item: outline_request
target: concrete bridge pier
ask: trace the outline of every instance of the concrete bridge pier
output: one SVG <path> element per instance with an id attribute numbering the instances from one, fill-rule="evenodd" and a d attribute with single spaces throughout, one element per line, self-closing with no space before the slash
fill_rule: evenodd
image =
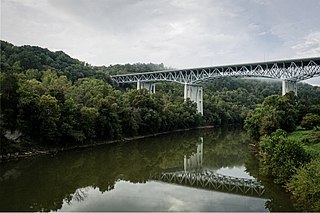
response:
<path id="1" fill-rule="evenodd" d="M 291 81 L 283 80 L 282 83 L 282 95 L 284 95 L 289 92 L 293 91 L 296 96 L 297 96 L 297 82 L 293 81 Z"/>
<path id="2" fill-rule="evenodd" d="M 143 89 L 147 89 L 150 93 L 155 93 L 155 83 L 151 82 L 142 82 L 138 81 L 137 84 L 137 90 Z"/>
<path id="3" fill-rule="evenodd" d="M 189 85 L 186 83 L 185 82 L 184 89 L 184 100 L 186 100 L 188 98 L 192 101 L 196 103 L 197 104 L 197 108 L 199 114 L 200 112 L 202 116 L 203 114 L 203 88 L 200 86 L 193 85 Z"/>

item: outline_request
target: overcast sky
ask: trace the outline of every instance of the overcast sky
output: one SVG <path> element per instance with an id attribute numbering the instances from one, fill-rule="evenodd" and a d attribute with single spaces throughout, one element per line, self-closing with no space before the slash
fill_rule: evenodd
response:
<path id="1" fill-rule="evenodd" d="M 320 57 L 320 0 L 169 0 L 1 0 L 1 39 L 17 45 L 37 45 L 54 51 L 61 50 L 73 57 L 93 65 L 103 65 L 133 63 L 139 62 L 146 63 L 164 63 L 167 67 L 182 68 L 251 62 L 304 57 Z M 320 78 L 312 80 L 320 84 Z"/>

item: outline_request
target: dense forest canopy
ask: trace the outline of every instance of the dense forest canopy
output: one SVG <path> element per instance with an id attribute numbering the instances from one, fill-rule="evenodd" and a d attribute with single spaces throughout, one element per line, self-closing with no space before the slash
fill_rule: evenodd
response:
<path id="1" fill-rule="evenodd" d="M 275 94 L 281 95 L 281 82 L 270 82 L 248 79 L 224 78 L 213 80 L 204 85 L 204 117 L 197 113 L 196 105 L 190 101 L 183 101 L 183 85 L 171 83 L 158 83 L 156 94 L 150 94 L 145 90 L 136 90 L 134 85 L 120 87 L 111 80 L 110 75 L 126 73 L 143 72 L 169 69 L 162 64 L 142 63 L 120 65 L 100 66 L 92 66 L 87 63 L 72 58 L 61 51 L 53 52 L 47 49 L 33 46 L 16 46 L 1 40 L 1 72 L 0 76 L 1 90 L 1 110 L 0 125 L 2 138 L 1 143 L 5 143 L 4 136 L 10 130 L 16 130 L 22 134 L 23 141 L 40 144 L 90 143 L 97 140 L 113 139 L 144 134 L 152 134 L 158 132 L 204 125 L 242 124 L 249 113 L 268 96 Z M 299 84 L 297 103 L 298 112 L 295 119 L 300 120 L 307 113 L 319 113 L 320 88 L 305 84 Z M 7 152 L 6 146 L 1 146 L 1 152 Z"/>

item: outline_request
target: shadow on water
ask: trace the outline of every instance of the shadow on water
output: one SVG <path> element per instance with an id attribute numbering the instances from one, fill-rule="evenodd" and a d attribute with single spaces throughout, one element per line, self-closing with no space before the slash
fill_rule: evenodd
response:
<path id="1" fill-rule="evenodd" d="M 41 156 L 0 165 L 0 211 L 55 211 L 61 209 L 64 203 L 69 203 L 73 200 L 80 202 L 86 200 L 89 188 L 96 189 L 103 193 L 113 191 L 120 180 L 132 183 L 147 183 L 153 177 L 170 172 L 186 171 L 192 160 L 188 161 L 189 156 L 195 156 L 196 160 L 200 158 L 194 154 L 199 152 L 199 139 L 204 138 L 201 153 L 202 157 L 200 169 L 204 171 L 219 172 L 223 167 L 225 171 L 233 171 L 232 168 L 244 167 L 251 176 L 252 182 L 261 182 L 265 190 L 263 197 L 268 199 L 265 205 L 270 211 L 294 211 L 288 195 L 279 187 L 267 180 L 259 177 L 256 160 L 249 155 L 248 146 L 250 140 L 241 129 L 233 128 L 228 129 L 218 129 L 196 130 L 175 133 L 123 143 L 105 145 L 88 149 L 59 153 L 54 156 Z M 215 178 L 214 174 L 210 172 L 211 176 L 206 175 L 210 180 Z M 206 190 L 218 190 L 202 185 Z M 229 173 L 220 175 L 230 177 Z"/>

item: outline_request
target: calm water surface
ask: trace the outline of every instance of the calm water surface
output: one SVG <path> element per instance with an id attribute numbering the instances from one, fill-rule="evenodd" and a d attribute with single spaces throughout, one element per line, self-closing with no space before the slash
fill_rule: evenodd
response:
<path id="1" fill-rule="evenodd" d="M 258 176 L 258 167 L 256 161 L 249 152 L 248 147 L 250 141 L 246 134 L 240 129 L 212 129 L 182 132 L 129 142 L 99 146 L 94 148 L 60 153 L 54 156 L 42 156 L 8 163 L 0 164 L 0 211 L 260 211 L 295 211 L 289 195 L 278 186 L 269 181 Z"/>

